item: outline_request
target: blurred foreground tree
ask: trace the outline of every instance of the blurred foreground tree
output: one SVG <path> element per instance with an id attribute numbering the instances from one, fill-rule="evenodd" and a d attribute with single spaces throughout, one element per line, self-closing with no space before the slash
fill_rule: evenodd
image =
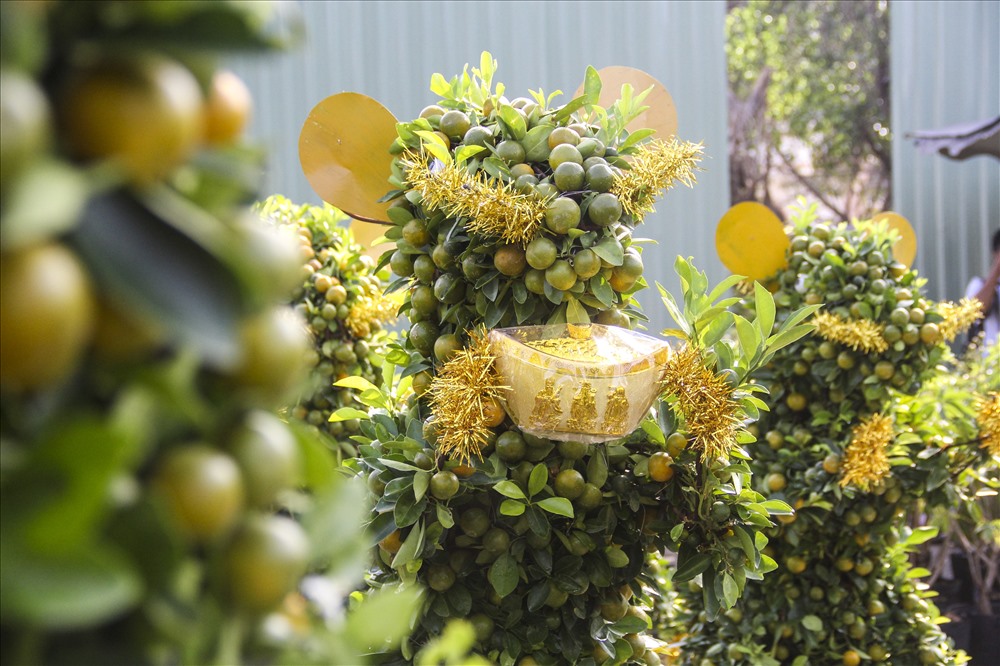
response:
<path id="1" fill-rule="evenodd" d="M 863 218 L 891 206 L 891 135 L 889 131 L 888 3 L 884 0 L 860 0 L 856 2 L 791 2 L 783 0 L 752 0 L 748 2 L 731 2 L 726 26 L 729 88 L 731 201 L 758 200 L 779 211 L 801 194 L 816 198 L 837 219 Z"/>

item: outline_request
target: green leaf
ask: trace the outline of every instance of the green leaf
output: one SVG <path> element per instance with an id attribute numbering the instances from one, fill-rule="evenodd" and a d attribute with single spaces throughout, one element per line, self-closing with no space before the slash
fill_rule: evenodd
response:
<path id="1" fill-rule="evenodd" d="M 507 499 L 502 502 L 499 510 L 502 515 L 513 516 L 519 516 L 525 513 L 526 506 L 523 502 L 512 499 Z"/>
<path id="2" fill-rule="evenodd" d="M 471 158 L 487 149 L 482 146 L 459 146 L 455 153 L 455 161 L 460 164 L 464 164 Z"/>
<path id="3" fill-rule="evenodd" d="M 692 579 L 698 575 L 706 571 L 711 563 L 711 556 L 705 553 L 699 553 L 695 552 L 682 557 L 679 556 L 678 564 L 671 579 L 675 582 L 684 582 Z M 683 549 L 681 555 L 685 555 Z"/>
<path id="4" fill-rule="evenodd" d="M 0 609 L 5 621 L 54 630 L 65 630 L 96 626 L 120 615 L 140 601 L 143 590 L 142 580 L 132 564 L 118 551 L 106 546 L 94 545 L 80 551 L 59 556 L 20 552 L 12 546 L 6 536 L 1 548 L 3 565 L 0 569 Z"/>
<path id="5" fill-rule="evenodd" d="M 581 304 L 579 300 L 575 298 L 568 298 L 566 316 L 567 323 L 581 325 L 590 324 L 590 319 L 585 307 Z"/>
<path id="6" fill-rule="evenodd" d="M 420 521 L 410 530 L 406 538 L 393 558 L 391 566 L 395 569 L 400 569 L 416 559 L 417 555 L 422 551 L 424 540 L 424 530 L 423 521 Z"/>
<path id="7" fill-rule="evenodd" d="M 936 537 L 939 530 L 936 526 L 915 527 L 910 535 L 904 540 L 903 544 L 909 546 L 916 546 Z"/>
<path id="8" fill-rule="evenodd" d="M 672 542 L 678 542 L 685 530 L 684 523 L 678 523 L 671 529 L 669 535 Z"/>
<path id="9" fill-rule="evenodd" d="M 561 497 L 550 497 L 537 502 L 536 506 L 550 513 L 570 518 L 574 518 L 574 512 L 572 504 L 567 498 Z"/>
<path id="10" fill-rule="evenodd" d="M 822 306 L 818 304 L 814 305 L 805 306 L 795 311 L 784 320 L 779 330 L 788 329 L 796 325 L 819 310 Z"/>
<path id="11" fill-rule="evenodd" d="M 766 344 L 768 353 L 772 353 L 793 343 L 814 331 L 815 327 L 810 324 L 804 324 L 780 331 L 767 339 Z"/>
<path id="12" fill-rule="evenodd" d="M 368 491 L 359 477 L 348 478 L 338 475 L 335 482 L 330 484 L 314 495 L 309 509 L 302 515 L 301 523 L 309 535 L 312 546 L 312 561 L 325 563 L 342 560 L 353 560 L 358 553 L 365 550 L 367 537 L 365 531 L 364 516 L 357 511 L 345 510 L 349 507 L 363 506 L 366 501 Z"/>
<path id="13" fill-rule="evenodd" d="M 587 95 L 582 95 L 571 100 L 559 109 L 553 116 L 553 120 L 560 124 L 565 120 L 569 119 L 572 114 L 584 106 L 590 104 Z"/>
<path id="14" fill-rule="evenodd" d="M 605 553 L 609 566 L 613 568 L 623 568 L 629 565 L 629 559 L 627 555 L 621 548 L 617 548 L 612 546 L 605 547 Z"/>
<path id="15" fill-rule="evenodd" d="M 756 355 L 761 339 L 757 328 L 742 316 L 734 315 L 733 317 L 741 350 L 744 356 L 749 359 Z"/>
<path id="16" fill-rule="evenodd" d="M 587 481 L 599 488 L 603 486 L 608 477 L 608 466 L 606 457 L 603 449 L 596 449 L 590 457 L 587 466 Z"/>
<path id="17" fill-rule="evenodd" d="M 614 302 L 614 291 L 607 280 L 602 276 L 598 275 L 590 279 L 588 284 L 593 295 L 604 307 L 611 307 Z"/>
<path id="18" fill-rule="evenodd" d="M 783 501 L 775 499 L 769 499 L 758 504 L 757 506 L 763 507 L 770 515 L 791 515 L 795 513 L 792 507 Z"/>
<path id="19" fill-rule="evenodd" d="M 413 480 L 413 486 L 415 498 L 418 502 L 423 498 L 429 485 L 430 477 L 431 476 L 429 472 L 422 470 L 415 473 Z"/>
<path id="20" fill-rule="evenodd" d="M 393 515 L 397 526 L 401 528 L 411 525 L 417 521 L 422 513 L 427 500 L 416 501 L 412 486 L 403 491 L 397 500 L 393 511 Z"/>
<path id="21" fill-rule="evenodd" d="M 61 162 L 48 159 L 35 160 L 11 185 L 5 185 L 5 197 L 3 218 L 4 226 L 0 246 L 6 251 L 11 251 L 61 235 L 72 228 L 76 224 L 88 196 L 87 185 L 81 170 Z"/>
<path id="22" fill-rule="evenodd" d="M 546 465 L 542 463 L 538 463 L 533 467 L 528 480 L 528 494 L 532 497 L 538 494 L 546 485 L 549 478 L 548 469 Z"/>
<path id="23" fill-rule="evenodd" d="M 373 646 L 389 649 L 396 645 L 411 632 L 411 625 L 420 606 L 421 596 L 421 589 L 415 586 L 407 587 L 401 585 L 383 587 L 364 596 L 362 603 L 352 607 L 346 618 L 341 635 L 359 652 L 368 651 Z"/>
<path id="24" fill-rule="evenodd" d="M 518 485 L 512 481 L 504 480 L 497 483 L 493 486 L 494 490 L 508 498 L 517 499 L 528 499 Z"/>
<path id="25" fill-rule="evenodd" d="M 650 417 L 645 419 L 640 423 L 640 427 L 647 436 L 650 442 L 655 444 L 664 445 L 665 443 L 665 436 L 661 428 L 654 418 Z"/>
<path id="26" fill-rule="evenodd" d="M 594 252 L 599 257 L 613 266 L 621 266 L 624 260 L 624 252 L 622 246 L 617 243 L 611 243 L 599 242 L 591 248 Z"/>
<path id="27" fill-rule="evenodd" d="M 716 286 L 708 296 L 709 302 L 713 303 L 719 299 L 722 295 L 734 286 L 741 282 L 746 277 L 739 275 L 730 275 L 719 283 Z"/>
<path id="28" fill-rule="evenodd" d="M 440 97 L 445 98 L 449 97 L 451 92 L 451 87 L 449 83 L 441 73 L 434 73 L 431 78 L 430 89 L 434 94 Z"/>
<path id="29" fill-rule="evenodd" d="M 808 630 L 812 632 L 820 632 L 823 628 L 823 622 L 818 616 L 809 614 L 803 617 L 801 621 L 802 625 Z"/>
<path id="30" fill-rule="evenodd" d="M 554 128 L 552 125 L 537 125 L 529 130 L 520 142 L 525 150 L 526 154 L 526 160 L 530 162 L 541 162 L 547 160 L 551 151 L 548 145 L 548 138 Z"/>
<path id="31" fill-rule="evenodd" d="M 200 352 L 203 357 L 218 367 L 230 367 L 238 361 L 240 350 L 240 327 L 245 304 L 241 286 L 230 266 L 178 228 L 191 223 L 179 218 L 190 212 L 191 205 L 181 206 L 179 211 L 168 206 L 171 220 L 165 219 L 128 193 L 115 192 L 89 199 L 79 224 L 70 237 L 105 295 L 140 316 L 148 317 L 164 324 L 173 335 Z M 217 222 L 201 211 L 197 222 Z M 213 248 L 222 253 L 226 248 Z"/>
<path id="32" fill-rule="evenodd" d="M 356 375 L 352 375 L 339 380 L 332 385 L 338 387 L 348 388 L 360 391 L 374 390 L 376 391 L 380 390 L 375 385 L 363 377 Z"/>
<path id="33" fill-rule="evenodd" d="M 97 537 L 99 524 L 107 517 L 110 484 L 114 478 L 125 473 L 139 453 L 141 433 L 129 434 L 124 427 L 116 427 L 95 418 L 65 418 L 47 436 L 34 440 L 31 456 L 21 462 L 17 475 L 4 483 L 3 533 L 5 540 L 23 535 L 31 551 L 54 557 L 84 548 Z"/>
<path id="34" fill-rule="evenodd" d="M 602 87 L 602 82 L 598 71 L 592 66 L 588 66 L 585 74 L 584 89 L 584 96 L 588 105 L 598 104 Z"/>
<path id="35" fill-rule="evenodd" d="M 446 529 L 449 529 L 454 526 L 455 522 L 450 508 L 442 503 L 436 503 L 436 514 L 438 522 Z"/>
<path id="36" fill-rule="evenodd" d="M 369 420 L 369 415 L 367 412 L 348 407 L 344 407 L 336 410 L 329 418 L 329 422 L 337 422 L 358 419 L 362 419 Z"/>
<path id="37" fill-rule="evenodd" d="M 517 562 L 513 556 L 509 553 L 504 553 L 497 558 L 492 564 L 488 573 L 488 578 L 496 593 L 502 598 L 513 592 L 517 585 L 519 579 L 518 566 Z"/>
<path id="38" fill-rule="evenodd" d="M 527 127 L 523 116 L 515 109 L 508 105 L 501 105 L 499 111 L 500 118 L 510 130 L 514 138 L 519 141 L 525 137 L 527 132 Z"/>
<path id="39" fill-rule="evenodd" d="M 738 586 L 733 576 L 728 573 L 724 573 L 722 577 L 722 582 L 723 598 L 727 607 L 731 607 L 734 606 L 740 595 Z"/>
<path id="40" fill-rule="evenodd" d="M 627 616 L 615 622 L 611 626 L 611 630 L 622 635 L 633 633 L 642 633 L 650 628 L 651 623 L 641 617 Z"/>
<path id="41" fill-rule="evenodd" d="M 771 334 L 774 322 L 775 314 L 775 306 L 773 298 L 770 292 L 758 282 L 754 282 L 755 296 L 756 322 L 760 335 L 761 339 L 767 339 Z"/>
<path id="42" fill-rule="evenodd" d="M 646 128 L 633 131 L 619 147 L 619 151 L 625 152 L 624 151 L 648 137 L 655 134 L 655 130 Z"/>

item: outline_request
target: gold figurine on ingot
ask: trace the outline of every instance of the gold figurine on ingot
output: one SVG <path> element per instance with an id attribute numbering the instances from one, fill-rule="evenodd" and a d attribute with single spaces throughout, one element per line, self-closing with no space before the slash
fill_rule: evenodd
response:
<path id="1" fill-rule="evenodd" d="M 626 431 L 626 425 L 629 413 L 629 403 L 624 386 L 617 386 L 608 394 L 603 426 L 604 433 L 615 434 Z"/>
<path id="2" fill-rule="evenodd" d="M 531 416 L 532 427 L 544 429 L 557 428 L 562 418 L 562 410 L 559 392 L 554 389 L 554 379 L 546 379 L 544 389 L 535 396 L 534 407 Z"/>
<path id="3" fill-rule="evenodd" d="M 588 433 L 594 431 L 597 419 L 596 393 L 590 382 L 584 382 L 574 396 L 571 406 L 571 415 L 566 425 L 571 429 L 583 433 Z"/>

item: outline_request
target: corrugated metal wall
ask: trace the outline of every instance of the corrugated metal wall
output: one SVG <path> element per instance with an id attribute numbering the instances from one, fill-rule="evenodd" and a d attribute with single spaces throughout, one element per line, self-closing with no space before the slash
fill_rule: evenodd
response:
<path id="1" fill-rule="evenodd" d="M 1000 160 L 982 155 L 960 162 L 935 154 L 920 154 L 904 133 L 982 120 L 1000 113 L 1000 4 L 994 0 L 934 2 L 896 0 L 890 4 L 894 209 L 912 222 L 918 237 L 918 252 L 915 264 L 920 274 L 928 278 L 932 297 L 954 299 L 961 297 L 969 276 L 986 272 L 989 256 L 989 237 L 1000 225 Z"/>
<path id="2" fill-rule="evenodd" d="M 527 95 L 529 89 L 564 90 L 566 102 L 582 81 L 587 66 L 625 65 L 642 69 L 661 81 L 673 96 L 678 112 L 680 138 L 705 143 L 705 157 L 696 187 L 671 190 L 638 232 L 659 242 L 644 252 L 647 279 L 677 289 L 672 264 L 677 255 L 689 256 L 716 281 L 726 275 L 714 251 L 714 225 L 728 207 L 728 182 L 724 2 L 534 2 L 512 1 L 444 2 L 311 1 L 300 3 L 308 31 L 306 42 L 290 53 L 262 58 L 235 58 L 232 66 L 250 86 L 257 106 L 250 134 L 266 147 L 271 157 L 264 190 L 304 202 L 319 202 L 298 167 L 297 144 L 299 131 L 310 109 L 328 95 L 347 90 L 363 93 L 380 101 L 399 118 L 412 118 L 436 98 L 429 90 L 430 76 L 437 71 L 449 78 L 469 63 L 477 64 L 482 50 L 491 52 L 500 65 L 495 80 L 505 83 L 508 97 Z M 654 287 L 640 299 L 651 320 L 649 331 L 658 331 L 669 324 Z"/>

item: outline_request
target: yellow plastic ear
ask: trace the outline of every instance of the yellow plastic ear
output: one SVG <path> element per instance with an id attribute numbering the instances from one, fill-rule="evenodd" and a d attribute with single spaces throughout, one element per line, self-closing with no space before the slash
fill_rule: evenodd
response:
<path id="1" fill-rule="evenodd" d="M 353 236 L 355 241 L 363 248 L 363 253 L 376 260 L 382 255 L 386 248 L 383 244 L 375 245 L 374 241 L 383 235 L 387 229 L 383 224 L 378 224 L 352 219 L 349 227 Z"/>
<path id="2" fill-rule="evenodd" d="M 893 248 L 893 255 L 895 259 L 911 268 L 917 252 L 917 240 L 915 232 L 912 226 L 906 218 L 894 212 L 886 211 L 873 216 L 873 221 L 888 221 L 889 227 L 899 232 L 899 237 Z"/>
<path id="3" fill-rule="evenodd" d="M 676 108 L 671 96 L 665 87 L 656 79 L 644 71 L 624 66 L 611 66 L 599 70 L 602 86 L 598 104 L 606 109 L 620 98 L 622 85 L 626 83 L 631 84 L 634 94 L 639 94 L 652 86 L 652 89 L 642 102 L 648 109 L 631 121 L 627 127 L 629 131 L 645 128 L 656 130 L 655 138 L 668 139 L 676 134 L 678 125 Z M 573 97 L 581 96 L 585 90 L 582 84 Z"/>
<path id="4" fill-rule="evenodd" d="M 786 252 L 790 245 L 790 240 L 781 221 L 774 212 L 765 205 L 755 202 L 742 202 L 731 207 L 719 221 L 716 232 L 716 247 L 720 260 L 734 274 L 743 275 L 752 280 L 763 280 L 772 276 L 787 265 Z"/>
<path id="5" fill-rule="evenodd" d="M 388 151 L 396 136 L 396 117 L 374 99 L 357 93 L 345 92 L 328 97 L 315 106 L 307 118 L 299 136 L 299 155 L 302 168 L 313 189 L 321 198 L 354 218 L 371 222 L 388 223 L 387 211 L 389 204 L 377 202 L 391 188 L 387 181 L 391 174 L 392 155 Z"/>

